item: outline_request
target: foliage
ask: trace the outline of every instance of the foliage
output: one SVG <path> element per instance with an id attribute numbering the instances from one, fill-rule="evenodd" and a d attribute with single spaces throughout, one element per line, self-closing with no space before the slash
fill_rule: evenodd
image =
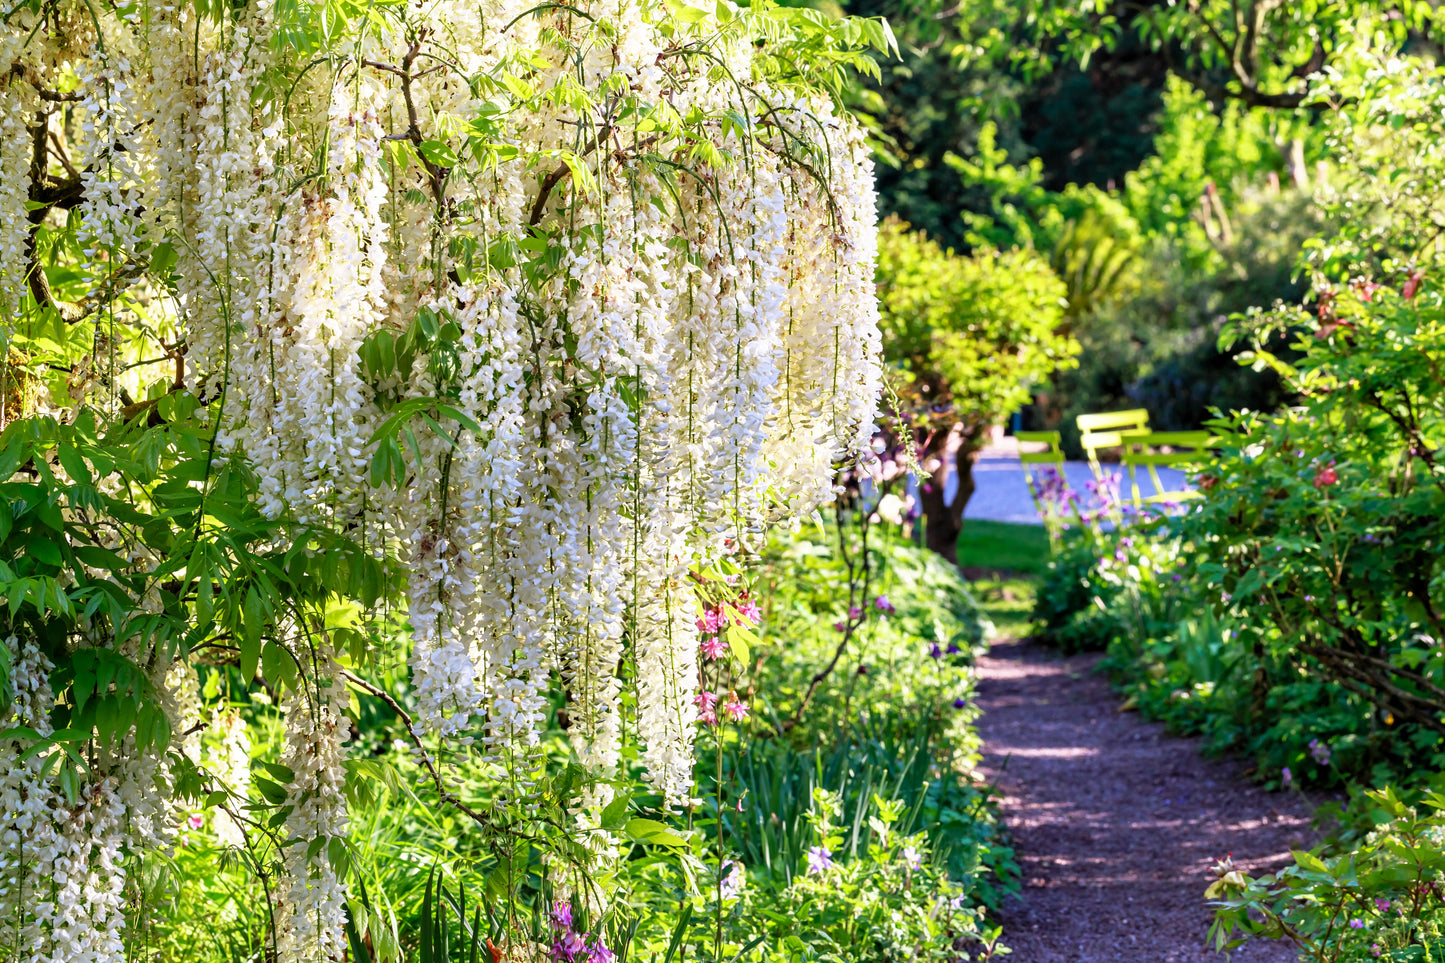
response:
<path id="1" fill-rule="evenodd" d="M 1125 177 L 1124 201 L 1144 235 L 1175 241 L 1191 267 L 1209 266 L 1215 243 L 1229 244 L 1235 229 L 1231 222 L 1251 191 L 1258 191 L 1268 176 L 1294 186 L 1310 183 L 1309 165 L 1320 159 L 1321 137 L 1303 118 L 1230 102 L 1217 112 L 1200 91 L 1177 77 L 1170 77 L 1165 90 L 1153 153 Z M 1308 141 L 1310 149 L 1292 160 L 1283 152 L 1293 140 Z M 1290 169 L 1289 164 L 1298 162 L 1304 169 Z"/>
<path id="2" fill-rule="evenodd" d="M 865 537 L 858 517 L 844 514 L 843 543 L 837 527 L 772 537 L 753 585 L 765 612 L 750 657 L 749 717 L 743 725 L 720 727 L 702 749 L 698 775 L 710 798 L 691 818 L 691 857 L 679 867 L 644 857 L 621 866 L 621 885 L 639 921 L 631 951 L 660 953 L 679 932 L 684 946 L 721 947 L 745 960 L 890 960 L 947 946 L 944 936 L 976 950 L 998 942 L 998 931 L 984 916 L 1015 883 L 1016 868 L 994 822 L 990 790 L 976 783 L 972 691 L 966 663 L 988 629 L 960 580 L 936 556 L 879 527 Z M 678 930 L 671 926 L 679 900 L 692 908 Z M 865 575 L 860 553 L 870 556 Z"/>
<path id="3" fill-rule="evenodd" d="M 1445 797 L 1431 793 L 1417 806 L 1409 806 L 1388 788 L 1367 794 L 1377 825 L 1354 850 L 1325 858 L 1310 852 L 1294 852 L 1294 866 L 1256 880 L 1235 869 L 1227 859 L 1216 867 L 1218 878 L 1205 894 L 1214 901 L 1217 915 L 1210 934 L 1217 948 L 1234 947 L 1255 935 L 1288 940 L 1300 953 L 1300 959 L 1316 961 L 1379 960 L 1400 962 L 1430 959 L 1445 948 L 1445 907 L 1438 881 L 1445 859 Z"/>
<path id="4" fill-rule="evenodd" d="M 934 554 L 916 546 L 884 525 L 873 525 L 868 537 L 869 573 L 865 581 L 858 564 L 828 542 L 837 537 L 836 525 L 814 536 L 806 531 L 770 542 L 755 581 L 765 603 L 758 678 L 766 682 L 757 699 L 758 711 L 780 728 L 793 716 L 821 664 L 820 654 L 842 652 L 838 667 L 821 682 L 800 725 L 788 727 L 792 742 L 801 747 L 873 715 L 873 707 L 934 706 L 941 714 L 934 722 L 948 729 L 959 716 L 951 702 L 968 696 L 963 668 L 993 630 L 954 569 Z M 966 731 L 958 731 L 960 752 L 968 750 Z M 900 724 L 912 724 L 903 713 L 885 716 Z M 860 540 L 851 549 L 856 560 L 863 546 Z M 845 538 L 858 539 L 845 528 Z"/>
<path id="5" fill-rule="evenodd" d="M 1144 244 L 1136 258 L 1130 286 L 1077 321 L 1074 330 L 1081 345 L 1078 367 L 1060 373 L 1030 419 L 1056 427 L 1064 434 L 1066 449 L 1076 450 L 1077 432 L 1073 419 L 1080 413 L 1140 407 L 1150 410 L 1152 426 L 1164 430 L 1195 429 L 1210 417 L 1210 409 L 1270 411 L 1289 401 L 1290 391 L 1275 371 L 1238 364 L 1239 347 L 1219 344 L 1228 316 L 1274 302 L 1299 303 L 1308 287 L 1294 278 L 1294 265 L 1301 244 L 1321 226 L 1320 215 L 1309 195 L 1297 192 L 1250 191 L 1232 213 L 1233 241 L 1213 247 L 1207 264 L 1190 268 L 1181 241 L 1157 240 Z M 1294 358 L 1287 338 L 1275 336 L 1269 344 L 1283 358 Z"/>
<path id="6" fill-rule="evenodd" d="M 1046 262 L 1025 250 L 982 251 L 968 257 L 956 255 L 897 221 L 888 221 L 881 230 L 878 277 L 881 319 L 886 341 L 885 359 L 902 367 L 911 380 L 906 389 L 920 403 L 952 405 L 957 420 L 971 436 L 1027 399 L 1028 386 L 1068 363 L 1078 348 L 1057 333 L 1064 304 L 1064 289 Z"/>
<path id="7" fill-rule="evenodd" d="M 1170 519 L 1157 517 L 1116 531 L 1079 525 L 1068 530 L 1040 580 L 1034 614 L 1043 637 L 1066 652 L 1102 650 L 1117 642 L 1125 644 L 1150 637 L 1175 624 L 1179 613 L 1178 594 L 1172 590 L 1182 564 L 1178 540 L 1170 535 Z"/>
<path id="8" fill-rule="evenodd" d="M 1085 62 L 1116 45 L 1125 31 L 1135 33 L 1146 45 L 1170 52 L 1170 69 L 1215 99 L 1235 99 L 1247 105 L 1289 110 L 1305 106 L 1312 92 L 1308 80 L 1327 66 L 1342 67 L 1378 48 L 1396 48 L 1429 23 L 1435 13 L 1430 3 L 1408 2 L 1383 7 L 1368 0 L 1326 0 L 1303 4 L 1278 3 L 1273 0 L 1208 0 L 1187 4 L 1103 4 L 1087 0 L 1034 0 L 1004 5 L 992 0 L 974 0 L 950 11 L 963 23 L 978 25 L 965 35 L 968 59 L 1010 63 L 1027 74 L 1048 73 L 1060 59 L 1059 54 Z"/>

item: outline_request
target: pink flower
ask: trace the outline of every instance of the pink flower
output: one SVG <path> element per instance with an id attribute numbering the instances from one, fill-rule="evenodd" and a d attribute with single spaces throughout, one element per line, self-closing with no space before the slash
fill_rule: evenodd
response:
<path id="1" fill-rule="evenodd" d="M 703 712 L 711 712 L 715 707 L 719 698 L 717 694 L 707 690 L 703 690 L 696 695 L 694 700 L 699 709 Z"/>
<path id="2" fill-rule="evenodd" d="M 862 614 L 862 609 L 856 606 L 850 607 L 848 615 L 850 619 L 858 619 Z"/>
<path id="3" fill-rule="evenodd" d="M 880 611 L 886 614 L 893 614 L 897 611 L 888 598 L 886 594 L 880 595 L 875 599 L 874 605 Z"/>
<path id="4" fill-rule="evenodd" d="M 704 709 L 699 712 L 698 718 L 700 722 L 706 725 L 713 726 L 718 724 L 718 718 L 714 709 Z"/>
<path id="5" fill-rule="evenodd" d="M 715 660 L 725 655 L 729 650 L 729 643 L 719 635 L 711 635 L 704 638 L 700 645 L 703 654 L 709 660 Z"/>
<path id="6" fill-rule="evenodd" d="M 834 623 L 835 630 L 841 632 L 846 631 L 847 626 L 845 622 L 840 620 Z"/>
<path id="7" fill-rule="evenodd" d="M 738 698 L 735 693 L 730 693 L 730 698 L 724 709 L 733 722 L 739 722 L 747 718 L 748 714 L 748 708 Z"/>
<path id="8" fill-rule="evenodd" d="M 760 612 L 755 600 L 746 596 L 736 604 L 736 611 L 742 624 L 755 627 L 760 621 Z"/>
<path id="9" fill-rule="evenodd" d="M 697 620 L 697 626 L 700 632 L 708 634 L 714 634 L 720 631 L 725 622 L 721 609 L 716 607 L 709 607 L 705 612 L 703 618 Z"/>
<path id="10" fill-rule="evenodd" d="M 1338 483 L 1338 476 L 1333 466 L 1333 462 L 1331 464 L 1319 470 L 1314 479 L 1313 484 L 1317 489 L 1321 489 L 1326 486 L 1332 485 Z"/>
<path id="11" fill-rule="evenodd" d="M 192 829 L 200 829 L 204 824 L 204 817 L 200 814 L 193 814 L 187 818 L 187 825 Z"/>
<path id="12" fill-rule="evenodd" d="M 1377 910 L 1382 913 L 1389 909 L 1391 904 L 1390 900 L 1382 897 L 1374 899 Z"/>
<path id="13" fill-rule="evenodd" d="M 1419 287 L 1424 275 L 1424 269 L 1419 269 L 1411 274 L 1403 286 L 1401 293 L 1402 297 L 1406 300 L 1410 300 L 1414 298 L 1418 291 Z"/>

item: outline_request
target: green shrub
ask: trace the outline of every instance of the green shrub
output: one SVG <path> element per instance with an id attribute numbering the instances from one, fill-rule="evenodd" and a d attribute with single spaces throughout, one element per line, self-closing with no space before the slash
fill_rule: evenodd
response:
<path id="1" fill-rule="evenodd" d="M 1418 808 L 1409 806 L 1388 789 L 1366 794 L 1378 825 L 1350 851 L 1324 858 L 1312 853 L 1295 852 L 1293 865 L 1276 874 L 1251 879 L 1225 860 L 1216 867 L 1218 878 L 1207 891 L 1218 913 L 1210 934 L 1217 948 L 1234 948 L 1254 935 L 1291 941 L 1303 958 L 1322 962 L 1375 960 L 1416 963 L 1441 959 L 1445 951 L 1445 890 L 1440 881 L 1445 869 L 1445 796 L 1430 793 Z"/>
<path id="2" fill-rule="evenodd" d="M 766 548 L 754 585 L 764 611 L 759 648 L 761 665 L 755 711 L 778 728 L 786 726 L 793 744 L 802 748 L 872 717 L 874 707 L 887 706 L 899 720 L 902 707 L 933 706 L 939 719 L 954 727 L 953 700 L 970 698 L 970 686 L 963 670 L 994 630 L 952 566 L 885 525 L 867 525 L 868 573 L 862 571 L 864 543 L 856 515 L 843 531 L 847 553 L 840 548 L 838 525 L 806 528 L 796 534 L 775 536 Z M 789 726 L 813 680 L 837 655 L 837 665 L 822 679 L 798 722 Z M 957 737 L 967 742 L 973 736 L 961 730 Z"/>

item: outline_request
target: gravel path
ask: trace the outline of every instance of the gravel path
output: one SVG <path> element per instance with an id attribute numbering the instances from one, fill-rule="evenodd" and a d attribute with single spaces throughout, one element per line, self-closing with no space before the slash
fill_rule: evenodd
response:
<path id="1" fill-rule="evenodd" d="M 1273 869 L 1288 859 L 1288 849 L 1310 844 L 1307 807 L 1291 796 L 1261 792 L 1239 775 L 1237 764 L 1200 757 L 1194 741 L 1167 736 L 1162 727 L 1118 710 L 1118 701 L 1103 678 L 1092 673 L 1097 654 L 1063 658 L 1036 643 L 1003 639 L 979 662 L 985 773 L 1002 787 L 1004 817 L 1012 832 L 1023 879 L 1022 899 L 1011 900 L 1003 915 L 1004 939 L 1017 963 L 1166 963 L 1225 960 L 1204 946 L 1210 915 L 1202 897 L 1212 860 L 1232 851 L 1236 864 L 1252 874 Z M 1295 959 L 1284 945 L 1260 942 L 1234 952 L 1233 963 L 1286 963 Z"/>

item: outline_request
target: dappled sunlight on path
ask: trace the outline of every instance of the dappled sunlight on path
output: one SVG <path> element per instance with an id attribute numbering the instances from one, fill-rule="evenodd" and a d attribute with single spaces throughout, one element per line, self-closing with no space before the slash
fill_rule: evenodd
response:
<path id="1" fill-rule="evenodd" d="M 1232 852 L 1237 866 L 1252 874 L 1275 868 L 1287 859 L 1290 846 L 1309 845 L 1308 809 L 1292 796 L 1262 792 L 1239 776 L 1237 764 L 1200 757 L 1195 742 L 1168 736 L 1162 727 L 1118 711 L 1118 702 L 1103 679 L 1092 674 L 1096 654 L 1061 658 L 1037 644 L 1009 640 L 998 643 L 979 662 L 985 773 L 997 779 L 1004 794 L 1003 809 L 1023 872 L 1023 894 L 1004 908 L 1005 938 L 1017 963 L 1165 963 L 1224 960 L 1204 946 L 1210 916 L 1202 895 L 1211 878 L 1208 867 L 1214 859 Z M 1286 946 L 1259 943 L 1234 952 L 1235 963 L 1281 963 L 1295 959 Z"/>

